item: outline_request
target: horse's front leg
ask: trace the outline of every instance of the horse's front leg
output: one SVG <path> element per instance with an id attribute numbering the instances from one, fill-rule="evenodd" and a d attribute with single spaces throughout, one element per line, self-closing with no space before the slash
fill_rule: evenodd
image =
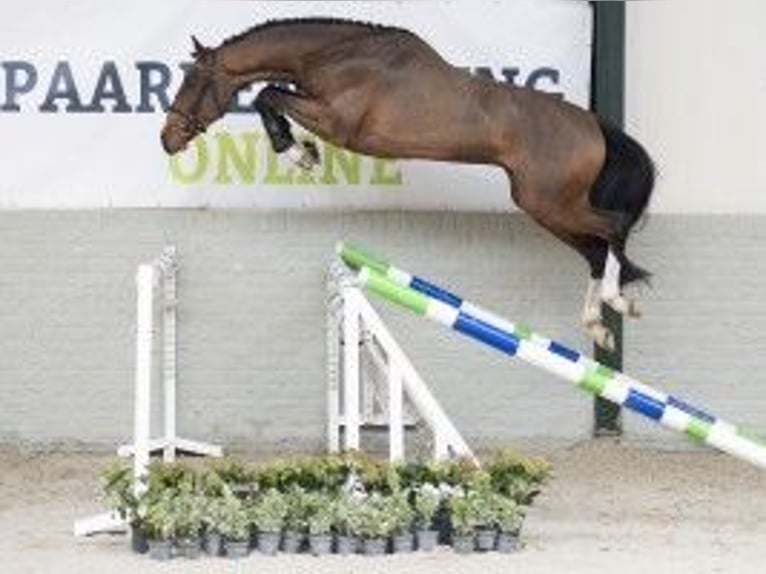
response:
<path id="1" fill-rule="evenodd" d="M 276 154 L 287 153 L 290 160 L 303 169 L 309 170 L 320 163 L 318 150 L 315 144 L 309 141 L 298 142 L 292 134 L 291 126 L 284 114 L 292 111 L 291 101 L 301 98 L 297 94 L 274 85 L 269 85 L 259 92 L 254 103 L 254 107 L 261 117 L 265 130 Z"/>

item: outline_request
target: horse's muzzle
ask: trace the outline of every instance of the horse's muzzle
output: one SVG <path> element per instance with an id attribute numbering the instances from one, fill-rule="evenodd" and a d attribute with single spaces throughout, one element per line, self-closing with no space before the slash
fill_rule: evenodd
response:
<path id="1" fill-rule="evenodd" d="M 165 152 L 170 155 L 173 155 L 185 149 L 187 144 L 187 139 L 184 134 L 180 131 L 171 127 L 165 127 L 161 133 L 161 140 L 162 146 Z"/>

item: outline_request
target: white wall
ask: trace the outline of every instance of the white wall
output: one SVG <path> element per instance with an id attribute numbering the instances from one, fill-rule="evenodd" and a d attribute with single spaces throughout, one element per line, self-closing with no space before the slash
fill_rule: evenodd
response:
<path id="1" fill-rule="evenodd" d="M 763 26 L 766 21 L 766 3 L 759 0 L 739 0 L 735 2 L 716 0 L 667 0 L 648 2 L 629 2 L 627 6 L 626 125 L 648 148 L 657 161 L 661 175 L 652 209 L 656 212 L 766 213 L 766 64 L 766 40 L 763 35 Z"/>

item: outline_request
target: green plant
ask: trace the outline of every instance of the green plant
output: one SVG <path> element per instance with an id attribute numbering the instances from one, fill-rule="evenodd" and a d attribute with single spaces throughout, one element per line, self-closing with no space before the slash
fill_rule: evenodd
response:
<path id="1" fill-rule="evenodd" d="M 453 486 L 458 486 L 470 483 L 479 468 L 475 461 L 467 457 L 463 457 L 453 460 L 447 461 L 442 463 L 440 469 L 440 482 Z"/>
<path id="2" fill-rule="evenodd" d="M 262 493 L 256 500 L 250 510 L 250 514 L 252 521 L 261 532 L 278 532 L 282 529 L 288 510 L 288 505 L 284 495 L 277 490 L 272 488 Z"/>
<path id="3" fill-rule="evenodd" d="M 430 483 L 425 483 L 414 489 L 414 506 L 418 525 L 423 529 L 430 529 L 433 525 L 433 521 L 442 501 L 441 493 L 438 488 Z"/>
<path id="4" fill-rule="evenodd" d="M 332 517 L 332 530 L 339 535 L 350 535 L 353 529 L 352 525 L 355 521 L 355 514 L 358 510 L 359 503 L 348 493 L 342 492 L 332 499 L 331 507 Z"/>
<path id="5" fill-rule="evenodd" d="M 302 487 L 294 486 L 284 495 L 287 509 L 284 519 L 284 526 L 286 530 L 296 532 L 305 532 L 307 529 L 307 522 L 310 511 L 310 495 Z"/>
<path id="6" fill-rule="evenodd" d="M 512 498 L 498 493 L 493 493 L 493 501 L 495 519 L 497 528 L 501 531 L 513 534 L 518 534 L 521 528 L 523 522 L 524 516 L 523 512 L 519 506 Z"/>
<path id="7" fill-rule="evenodd" d="M 541 491 L 542 486 L 550 474 L 550 465 L 544 460 L 524 457 L 511 450 L 504 450 L 495 455 L 485 467 L 491 478 L 492 488 L 497 492 L 510 496 L 519 504 L 530 505 Z"/>
<path id="8" fill-rule="evenodd" d="M 228 507 L 228 499 L 230 495 L 230 489 L 226 491 L 223 491 L 219 494 L 208 494 L 204 496 L 203 507 L 203 519 L 204 527 L 207 532 L 222 534 L 227 520 Z"/>
<path id="9" fill-rule="evenodd" d="M 450 521 L 455 532 L 459 534 L 468 534 L 478 528 L 490 528 L 494 526 L 495 520 L 494 494 L 489 487 L 489 478 L 484 474 L 478 473 L 473 480 L 464 487 L 456 491 L 448 500 L 448 507 L 450 511 Z"/>
<path id="10" fill-rule="evenodd" d="M 415 517 L 415 513 L 409 499 L 409 492 L 399 489 L 384 498 L 384 505 L 383 510 L 386 517 L 385 519 L 389 526 L 390 532 L 399 534 L 407 532 L 411 529 Z"/>
<path id="11" fill-rule="evenodd" d="M 391 522 L 386 513 L 384 496 L 379 493 L 374 493 L 366 498 L 358 501 L 356 509 L 352 514 L 350 523 L 351 533 L 365 539 L 381 538 L 389 535 L 392 531 Z"/>
<path id="12" fill-rule="evenodd" d="M 137 512 L 138 500 L 135 491 L 133 476 L 133 472 L 131 467 L 119 461 L 115 461 L 103 470 L 100 477 L 103 491 L 108 504 L 117 512 L 122 519 L 127 520 L 132 523 L 136 523 L 138 520 Z"/>
<path id="13" fill-rule="evenodd" d="M 385 493 L 390 491 L 390 486 L 391 476 L 388 464 L 361 453 L 355 453 L 347 457 L 350 465 L 350 472 L 362 485 L 367 493 Z"/>
<path id="14" fill-rule="evenodd" d="M 199 538 L 203 528 L 204 508 L 204 499 L 198 492 L 182 490 L 174 498 L 174 510 L 176 513 L 176 538 L 183 540 L 193 540 Z"/>
<path id="15" fill-rule="evenodd" d="M 226 493 L 220 500 L 220 513 L 218 527 L 218 532 L 230 540 L 239 541 L 243 541 L 249 539 L 251 519 L 251 512 L 243 501 L 230 493 Z"/>
<path id="16" fill-rule="evenodd" d="M 228 487 L 235 495 L 252 495 L 258 490 L 258 478 L 256 472 L 241 461 L 230 457 L 225 458 L 214 460 L 208 467 L 201 477 L 203 491 L 207 494 L 222 494 L 224 486 Z"/>
<path id="17" fill-rule="evenodd" d="M 307 527 L 309 534 L 318 535 L 323 535 L 328 534 L 332 531 L 336 518 L 336 508 L 338 505 L 338 499 L 328 494 L 320 492 L 306 494 L 305 503 L 307 511 L 306 518 Z"/>
<path id="18" fill-rule="evenodd" d="M 173 493 L 168 490 L 150 498 L 146 497 L 141 500 L 141 505 L 143 508 L 143 521 L 145 533 L 149 539 L 156 540 L 172 540 L 176 532 L 176 516 L 174 510 Z"/>

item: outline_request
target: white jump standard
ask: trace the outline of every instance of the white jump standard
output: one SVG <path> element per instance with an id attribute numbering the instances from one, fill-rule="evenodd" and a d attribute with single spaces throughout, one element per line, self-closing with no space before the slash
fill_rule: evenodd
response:
<path id="1" fill-rule="evenodd" d="M 389 434 L 389 459 L 393 462 L 405 459 L 405 428 L 407 424 L 404 406 L 405 395 L 421 420 L 426 422 L 433 434 L 433 455 L 436 461 L 458 456 L 477 460 L 471 450 L 370 303 L 357 287 L 354 277 L 340 264 L 336 263 L 331 267 L 329 280 L 328 331 L 328 447 L 330 452 L 360 449 L 360 429 L 373 421 L 376 427 L 387 426 Z M 362 367 L 362 350 L 385 376 L 385 395 L 382 417 L 372 417 L 371 393 L 374 389 Z"/>
<path id="2" fill-rule="evenodd" d="M 176 428 L 177 338 L 177 282 L 178 260 L 175 247 L 167 246 L 156 260 L 138 266 L 136 277 L 137 307 L 134 403 L 133 443 L 120 446 L 117 452 L 122 457 L 133 456 L 133 474 L 137 492 L 141 491 L 152 452 L 161 450 L 165 462 L 173 462 L 177 451 L 207 456 L 220 457 L 224 454 L 220 446 L 179 437 Z M 162 345 L 161 349 L 163 390 L 163 433 L 159 438 L 151 439 L 151 409 L 153 364 L 153 349 L 155 337 L 155 302 L 161 301 L 162 333 Z M 74 535 L 83 536 L 126 529 L 126 523 L 112 512 L 75 521 Z M 160 291 L 160 297 L 156 296 L 155 291 Z"/>
<path id="3" fill-rule="evenodd" d="M 639 413 L 668 427 L 685 433 L 692 438 L 766 469 L 766 444 L 758 437 L 736 426 L 605 366 L 566 346 L 536 334 L 526 327 L 511 322 L 468 302 L 433 283 L 412 275 L 361 249 L 340 243 L 337 250 L 345 263 L 358 272 L 357 277 L 359 285 L 389 301 L 396 303 L 508 355 L 514 356 L 576 384 L 580 388 Z"/>

